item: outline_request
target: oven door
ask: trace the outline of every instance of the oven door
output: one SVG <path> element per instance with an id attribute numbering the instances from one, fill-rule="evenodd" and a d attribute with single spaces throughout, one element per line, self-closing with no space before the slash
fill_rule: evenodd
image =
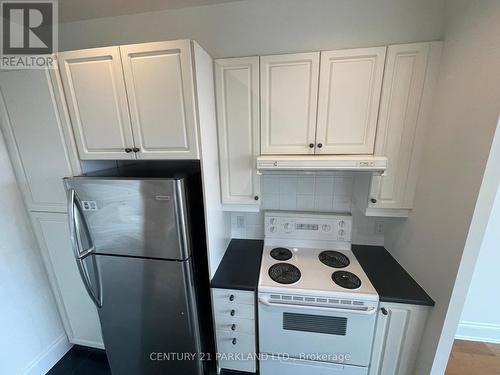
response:
<path id="1" fill-rule="evenodd" d="M 347 365 L 364 366 L 369 366 L 376 317 L 376 307 L 365 310 L 309 306 L 271 302 L 264 296 L 259 296 L 259 348 L 261 353 L 278 354 L 300 359 L 339 363 Z"/>

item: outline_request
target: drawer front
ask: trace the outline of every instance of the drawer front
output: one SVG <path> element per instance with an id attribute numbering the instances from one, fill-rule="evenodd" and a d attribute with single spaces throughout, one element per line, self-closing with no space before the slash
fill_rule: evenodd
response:
<path id="1" fill-rule="evenodd" d="M 245 291 L 230 289 L 216 289 L 212 289 L 214 301 L 214 304 L 225 303 L 232 305 L 237 305 L 241 304 L 250 305 L 255 305 L 255 296 L 254 292 L 249 291 Z"/>
<path id="2" fill-rule="evenodd" d="M 254 320 L 255 316 L 254 305 L 234 304 L 225 304 L 227 303 L 219 304 L 214 301 L 214 310 L 215 320 L 222 322 L 226 321 L 231 318 L 238 318 L 250 319 Z"/>
<path id="3" fill-rule="evenodd" d="M 255 320 L 251 319 L 238 318 L 223 316 L 219 319 L 215 319 L 216 330 L 221 331 L 228 331 L 233 332 L 244 333 L 254 335 L 255 333 Z"/>
<path id="4" fill-rule="evenodd" d="M 221 368 L 234 370 L 254 372 L 256 371 L 255 346 L 255 336 L 253 335 L 243 333 L 224 331 L 216 331 L 218 355 L 219 364 Z"/>

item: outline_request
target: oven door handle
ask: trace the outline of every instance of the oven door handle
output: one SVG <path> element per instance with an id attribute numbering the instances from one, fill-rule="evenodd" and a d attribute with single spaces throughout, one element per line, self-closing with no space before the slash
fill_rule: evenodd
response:
<path id="1" fill-rule="evenodd" d="M 343 313 L 351 313 L 363 315 L 372 315 L 377 311 L 377 307 L 369 307 L 365 309 L 358 309 L 340 308 L 330 307 L 314 306 L 299 304 L 288 304 L 280 302 L 271 302 L 267 299 L 263 298 L 258 298 L 259 303 L 263 304 L 267 306 L 271 306 L 291 308 L 296 308 L 312 310 L 317 311 L 338 312 Z"/>

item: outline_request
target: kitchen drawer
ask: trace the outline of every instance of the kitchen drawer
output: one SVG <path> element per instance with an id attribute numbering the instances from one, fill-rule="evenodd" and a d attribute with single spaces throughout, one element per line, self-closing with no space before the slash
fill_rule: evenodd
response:
<path id="1" fill-rule="evenodd" d="M 255 333 L 255 320 L 251 319 L 237 318 L 232 317 L 223 315 L 219 319 L 215 319 L 216 330 L 233 332 L 244 333 L 254 335 Z M 233 323 L 235 330 L 232 330 Z"/>
<path id="2" fill-rule="evenodd" d="M 255 309 L 253 305 L 249 305 L 229 303 L 218 303 L 214 301 L 214 313 L 216 322 L 225 321 L 229 318 L 236 318 L 255 319 Z"/>
<path id="3" fill-rule="evenodd" d="M 226 331 L 216 331 L 217 341 L 217 348 L 219 364 L 221 368 L 234 370 L 254 372 L 256 371 L 256 363 L 255 354 L 256 350 L 255 343 L 255 336 L 253 335 L 242 333 Z"/>
<path id="4" fill-rule="evenodd" d="M 214 304 L 225 303 L 252 305 L 256 304 L 255 303 L 255 296 L 254 292 L 248 291 L 244 291 L 232 289 L 219 289 L 213 288 L 212 290 L 213 294 Z"/>

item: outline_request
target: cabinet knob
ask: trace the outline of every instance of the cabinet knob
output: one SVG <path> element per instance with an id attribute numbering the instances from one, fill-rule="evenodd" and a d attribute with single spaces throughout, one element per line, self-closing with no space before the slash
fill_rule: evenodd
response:
<path id="1" fill-rule="evenodd" d="M 234 331 L 236 330 L 236 325 L 234 324 L 231 325 L 231 330 Z"/>
<path id="2" fill-rule="evenodd" d="M 322 143 L 318 143 L 317 146 L 318 148 L 322 148 L 323 147 Z"/>
<path id="3" fill-rule="evenodd" d="M 236 338 L 233 338 L 232 340 L 232 344 L 235 345 L 236 345 L 237 341 Z"/>
<path id="4" fill-rule="evenodd" d="M 381 310 L 382 314 L 384 315 L 388 315 L 388 312 L 386 308 L 382 307 Z"/>
<path id="5" fill-rule="evenodd" d="M 130 153 L 134 150 L 131 148 L 125 148 L 124 152 L 125 151 L 126 153 Z"/>
<path id="6" fill-rule="evenodd" d="M 376 203 L 377 201 L 377 199 L 373 198 L 371 198 L 370 201 L 372 203 Z"/>
<path id="7" fill-rule="evenodd" d="M 230 315 L 233 316 L 235 315 L 235 310 L 234 309 L 230 311 Z"/>
<path id="8" fill-rule="evenodd" d="M 257 196 L 254 196 L 254 200 L 258 201 L 259 200 L 259 196 L 255 195 Z"/>
<path id="9" fill-rule="evenodd" d="M 134 152 L 136 153 L 140 151 L 140 148 L 134 147 L 133 149 L 133 153 Z"/>
<path id="10" fill-rule="evenodd" d="M 234 301 L 235 297 L 232 293 L 229 297 L 230 302 L 231 301 Z"/>
<path id="11" fill-rule="evenodd" d="M 314 143 L 310 143 L 309 146 L 309 148 L 314 148 Z"/>

